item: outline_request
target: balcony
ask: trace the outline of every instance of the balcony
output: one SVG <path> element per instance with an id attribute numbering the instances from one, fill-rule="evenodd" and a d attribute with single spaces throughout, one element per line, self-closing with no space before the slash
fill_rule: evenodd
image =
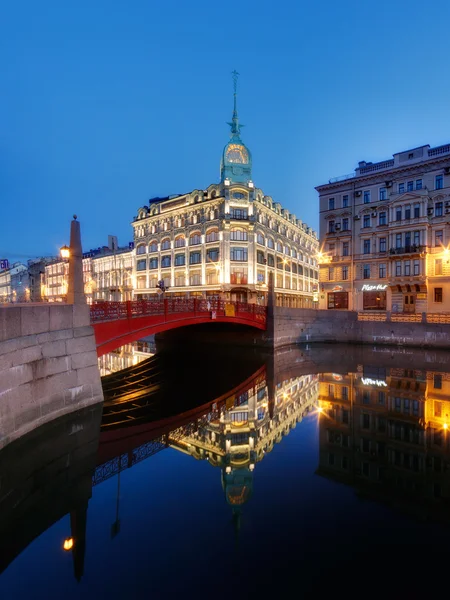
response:
<path id="1" fill-rule="evenodd" d="M 408 246 L 395 248 L 390 248 L 389 253 L 392 257 L 393 255 L 416 254 L 421 254 L 426 252 L 427 246 L 413 244 Z"/>

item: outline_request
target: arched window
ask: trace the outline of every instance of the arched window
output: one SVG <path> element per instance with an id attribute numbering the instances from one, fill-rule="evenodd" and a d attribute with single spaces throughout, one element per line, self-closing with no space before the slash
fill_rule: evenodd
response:
<path id="1" fill-rule="evenodd" d="M 258 232 L 257 235 L 257 243 L 263 245 L 265 245 L 265 239 L 262 233 Z"/>
<path id="2" fill-rule="evenodd" d="M 145 244 L 141 244 L 137 246 L 136 250 L 136 254 L 141 255 L 146 253 L 146 246 Z"/>
<path id="3" fill-rule="evenodd" d="M 291 254 L 291 251 L 289 247 L 286 244 L 284 248 L 284 253 L 288 256 L 292 255 Z"/>
<path id="4" fill-rule="evenodd" d="M 170 240 L 171 239 L 167 238 L 163 240 L 162 239 L 161 246 L 161 250 L 165 250 L 170 249 Z"/>
<path id="5" fill-rule="evenodd" d="M 237 241 L 247 241 L 248 239 L 248 235 L 247 230 L 246 230 L 242 228 L 234 228 L 230 230 L 230 240 Z"/>
<path id="6" fill-rule="evenodd" d="M 277 251 L 279 252 L 283 252 L 283 246 L 281 242 L 279 241 L 277 241 Z"/>
<path id="7" fill-rule="evenodd" d="M 303 267 L 300 265 L 298 265 L 298 273 L 299 275 L 303 275 Z"/>
<path id="8" fill-rule="evenodd" d="M 215 198 L 216 196 L 216 190 L 213 190 L 211 193 L 211 198 Z"/>
<path id="9" fill-rule="evenodd" d="M 206 241 L 207 243 L 210 242 L 218 241 L 219 239 L 219 234 L 218 229 L 210 229 L 212 230 L 208 230 L 206 234 Z"/>
<path id="10" fill-rule="evenodd" d="M 297 252 L 293 247 L 292 252 L 292 256 L 293 258 L 297 258 Z"/>
<path id="11" fill-rule="evenodd" d="M 149 245 L 149 252 L 157 252 L 158 248 L 157 247 L 157 242 L 156 240 L 152 240 Z"/>
<path id="12" fill-rule="evenodd" d="M 274 249 L 274 242 L 273 238 L 269 238 L 271 237 L 267 238 L 267 247 L 271 249 Z"/>
<path id="13" fill-rule="evenodd" d="M 175 237 L 175 248 L 185 247 L 186 243 L 185 237 L 182 235 Z"/>
<path id="14" fill-rule="evenodd" d="M 169 256 L 163 256 L 161 259 L 161 266 L 162 268 L 171 266 L 171 257 Z"/>
<path id="15" fill-rule="evenodd" d="M 201 236 L 199 232 L 195 232 L 190 235 L 190 240 L 189 242 L 191 246 L 193 245 L 197 245 L 201 243 Z"/>

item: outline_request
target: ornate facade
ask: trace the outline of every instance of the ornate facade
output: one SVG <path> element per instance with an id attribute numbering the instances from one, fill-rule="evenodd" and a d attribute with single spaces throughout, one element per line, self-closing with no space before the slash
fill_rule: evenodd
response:
<path id="1" fill-rule="evenodd" d="M 334 179 L 316 188 L 320 197 L 320 308 L 402 312 L 444 312 L 450 310 L 450 144 L 433 148 L 428 145 L 394 154 L 392 159 L 373 164 L 362 161 L 353 174 Z"/>
<path id="2" fill-rule="evenodd" d="M 151 199 L 148 205 L 139 208 L 132 225 L 134 230 L 136 283 L 135 298 L 148 298 L 166 290 L 173 296 L 219 296 L 232 300 L 265 303 L 269 272 L 273 273 L 278 305 L 297 307 L 313 307 L 317 305 L 318 277 L 317 253 L 318 239 L 317 233 L 254 185 L 252 178 L 252 159 L 250 151 L 241 140 L 235 93 L 230 142 L 223 149 L 220 170 L 220 183 L 210 185 L 206 190 L 198 189 L 186 194 Z"/>

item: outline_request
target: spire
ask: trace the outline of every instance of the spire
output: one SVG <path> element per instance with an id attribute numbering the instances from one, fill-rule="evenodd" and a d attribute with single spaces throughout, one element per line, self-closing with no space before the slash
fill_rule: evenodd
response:
<path id="1" fill-rule="evenodd" d="M 232 118 L 232 122 L 228 122 L 231 128 L 231 137 L 239 138 L 240 132 L 240 127 L 243 127 L 243 125 L 239 125 L 239 122 L 237 108 L 237 83 L 239 74 L 235 69 L 232 73 L 234 92 L 234 106 Z"/>

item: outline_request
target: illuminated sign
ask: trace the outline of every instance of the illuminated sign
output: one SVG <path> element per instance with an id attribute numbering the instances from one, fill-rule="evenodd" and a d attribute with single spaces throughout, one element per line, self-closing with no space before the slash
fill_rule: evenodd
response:
<path id="1" fill-rule="evenodd" d="M 361 378 L 362 383 L 365 385 L 370 385 L 382 387 L 387 387 L 387 383 L 385 381 L 376 379 L 366 378 Z"/>
<path id="2" fill-rule="evenodd" d="M 362 291 L 370 291 L 387 290 L 385 289 L 389 286 L 386 284 L 382 284 L 374 285 L 366 284 L 362 286 Z"/>
<path id="3" fill-rule="evenodd" d="M 9 261 L 6 259 L 0 259 L 0 269 L 8 269 L 9 267 Z"/>
<path id="4" fill-rule="evenodd" d="M 343 287 L 339 285 L 337 285 L 332 288 L 332 292 L 341 291 L 343 290 Z"/>

